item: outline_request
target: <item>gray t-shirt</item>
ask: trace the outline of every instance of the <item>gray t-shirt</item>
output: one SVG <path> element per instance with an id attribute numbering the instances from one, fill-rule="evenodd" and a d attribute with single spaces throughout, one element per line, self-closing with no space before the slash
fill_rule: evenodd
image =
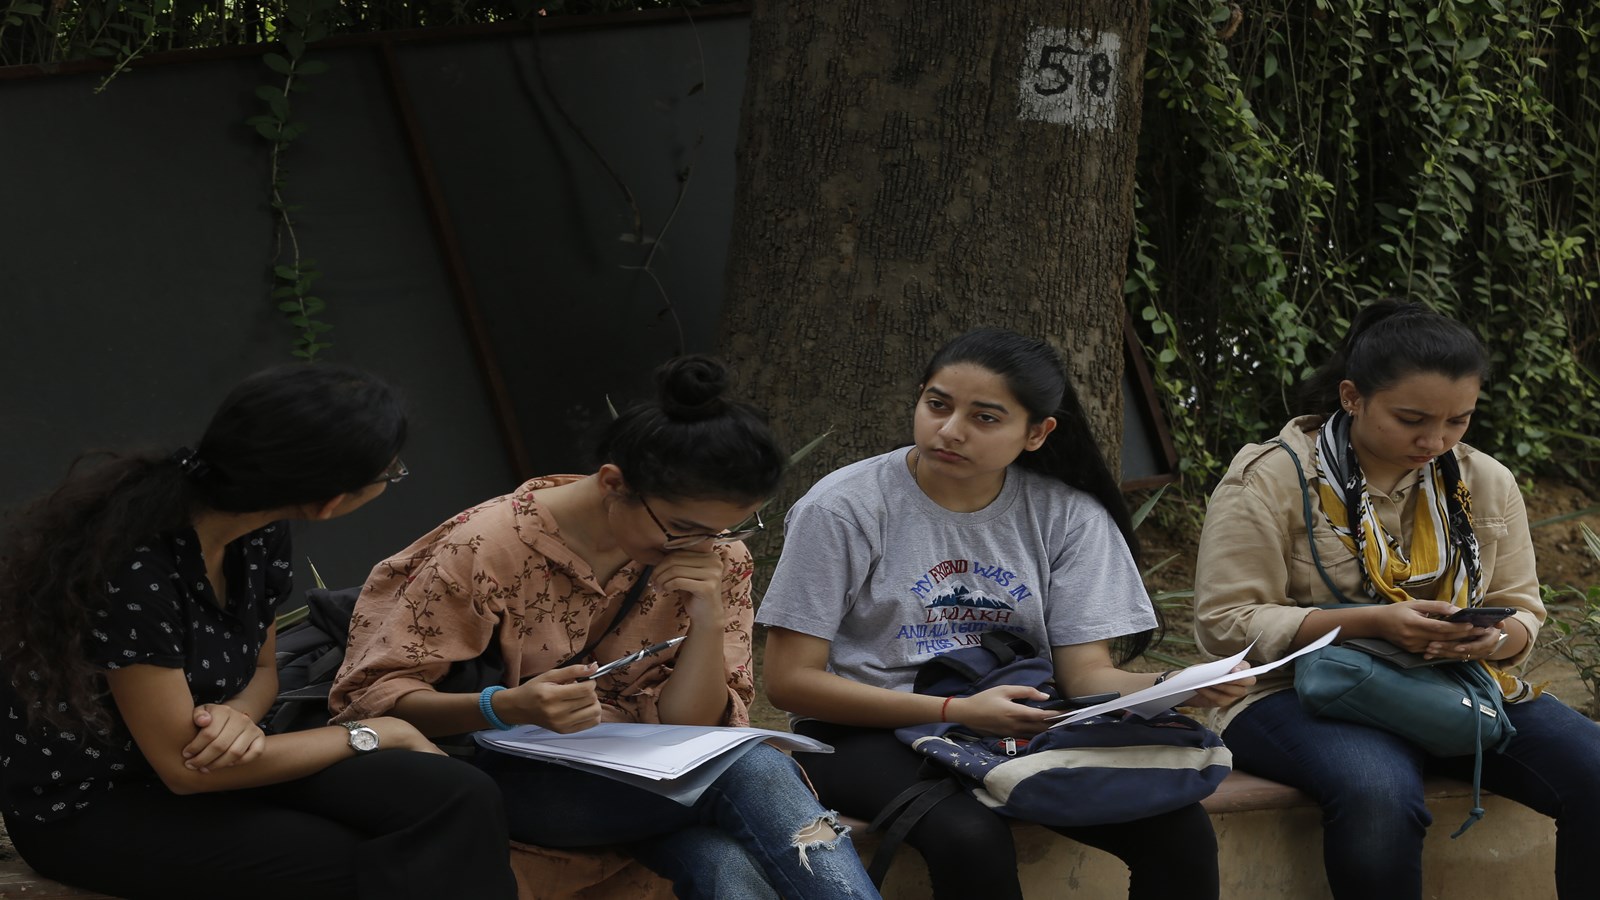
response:
<path id="1" fill-rule="evenodd" d="M 1151 629 L 1157 622 L 1138 570 L 1113 519 L 1093 496 L 1013 464 L 998 497 L 981 511 L 960 514 L 941 507 L 922 492 L 906 467 L 907 448 L 842 467 L 820 480 L 788 513 L 781 557 L 755 620 L 831 641 L 829 669 L 838 675 L 873 686 L 910 691 L 919 665 L 941 652 L 979 643 L 982 632 L 1002 629 L 1017 633 L 1039 648 L 1087 643 Z"/>

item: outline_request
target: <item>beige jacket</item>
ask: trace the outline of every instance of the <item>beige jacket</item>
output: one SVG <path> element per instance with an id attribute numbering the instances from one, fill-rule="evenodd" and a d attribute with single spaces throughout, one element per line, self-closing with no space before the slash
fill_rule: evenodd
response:
<path id="1" fill-rule="evenodd" d="M 1302 491 L 1291 456 L 1279 445 L 1250 444 L 1238 453 L 1211 499 L 1200 541 L 1196 571 L 1195 634 L 1202 650 L 1220 656 L 1233 655 L 1255 641 L 1250 660 L 1258 664 L 1278 659 L 1290 653 L 1290 644 L 1311 607 L 1339 602 L 1316 571 L 1306 530 Z M 1524 504 L 1515 478 L 1502 464 L 1462 443 L 1454 451 L 1471 494 L 1474 528 L 1480 544 L 1487 605 L 1516 607 L 1516 618 L 1535 640 L 1545 616 Z M 1345 595 L 1353 599 L 1365 599 L 1357 561 L 1330 528 L 1311 491 L 1313 535 L 1325 572 Z M 1368 490 L 1375 510 L 1389 534 L 1399 535 L 1408 550 L 1421 473 L 1406 478 L 1390 495 Z M 1312 416 L 1291 420 L 1278 435 L 1299 458 L 1309 480 L 1315 485 L 1314 446 L 1321 418 Z M 1292 664 L 1261 676 L 1247 697 L 1219 715 L 1213 725 L 1220 732 L 1237 713 L 1261 697 L 1293 686 Z M 1499 664 L 1508 669 L 1523 663 L 1533 644 L 1520 654 Z M 1431 585 L 1412 590 L 1418 598 L 1432 598 Z"/>

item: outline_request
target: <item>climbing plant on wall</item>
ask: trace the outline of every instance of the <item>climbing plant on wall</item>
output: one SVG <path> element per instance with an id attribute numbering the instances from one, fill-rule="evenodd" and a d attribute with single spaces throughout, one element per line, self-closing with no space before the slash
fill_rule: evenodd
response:
<path id="1" fill-rule="evenodd" d="M 284 21 L 293 10 L 308 5 L 302 0 L 0 0 L 0 66 L 52 64 L 83 59 L 102 59 L 125 63 L 154 52 L 265 43 L 293 24 Z M 680 0 L 478 0 L 333 0 L 323 5 L 325 24 L 331 34 L 383 31 L 528 20 L 534 16 L 602 13 L 621 10 L 692 7 L 705 4 Z"/>
<path id="2" fill-rule="evenodd" d="M 274 235 L 267 262 L 272 278 L 271 298 L 293 333 L 291 355 L 310 361 L 331 347 L 328 302 L 314 290 L 322 271 L 302 243 L 299 222 L 307 210 L 295 199 L 291 175 L 294 145 L 305 139 L 307 125 L 294 111 L 310 79 L 327 71 L 327 63 L 314 58 L 316 42 L 337 34 L 405 30 L 435 26 L 532 22 L 549 15 L 599 13 L 618 10 L 684 6 L 679 0 L 505 0 L 465 4 L 456 0 L 409 2 L 394 0 L 255 0 L 0 0 L 0 65 L 56 67 L 64 63 L 99 62 L 96 91 L 104 91 L 120 78 L 135 76 L 130 67 L 157 52 L 250 45 L 259 49 L 263 82 L 254 89 L 259 108 L 244 121 L 268 144 L 266 190 Z M 641 269 L 650 278 L 654 246 Z"/>
<path id="3" fill-rule="evenodd" d="M 1273 434 L 1291 412 L 1295 386 L 1332 348 L 1356 308 L 1375 297 L 1398 296 L 1425 301 L 1473 326 L 1491 349 L 1495 371 L 1469 437 L 1518 469 L 1593 467 L 1600 454 L 1591 423 L 1600 420 L 1596 298 L 1600 218 L 1600 70 L 1595 69 L 1600 14 L 1588 0 L 1154 0 L 1138 190 L 1138 228 L 1126 290 L 1130 308 L 1142 326 L 1173 423 L 1189 488 L 1208 491 L 1236 447 Z"/>

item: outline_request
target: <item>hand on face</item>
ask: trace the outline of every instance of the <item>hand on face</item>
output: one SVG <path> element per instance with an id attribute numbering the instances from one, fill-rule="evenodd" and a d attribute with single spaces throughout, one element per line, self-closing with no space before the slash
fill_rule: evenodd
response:
<path id="1" fill-rule="evenodd" d="M 667 551 L 662 561 L 656 564 L 651 573 L 651 584 L 659 592 L 683 592 L 685 609 L 695 624 L 720 629 L 725 621 L 725 610 L 722 597 L 723 557 L 707 542 L 694 547 Z"/>

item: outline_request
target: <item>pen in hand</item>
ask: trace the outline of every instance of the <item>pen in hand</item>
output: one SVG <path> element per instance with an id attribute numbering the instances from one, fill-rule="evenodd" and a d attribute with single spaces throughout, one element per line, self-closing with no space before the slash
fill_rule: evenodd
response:
<path id="1" fill-rule="evenodd" d="M 686 639 L 686 636 L 679 636 L 644 648 L 600 666 L 592 673 L 579 677 L 576 681 L 589 681 L 616 669 L 672 648 Z"/>

